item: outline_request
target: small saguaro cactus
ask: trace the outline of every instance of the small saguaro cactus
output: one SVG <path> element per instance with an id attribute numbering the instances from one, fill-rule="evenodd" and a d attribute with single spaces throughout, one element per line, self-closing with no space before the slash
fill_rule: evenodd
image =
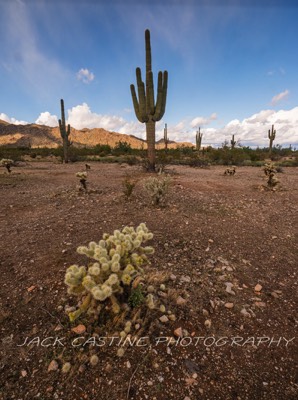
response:
<path id="1" fill-rule="evenodd" d="M 167 125 L 165 122 L 164 135 L 164 140 L 165 146 L 165 150 L 167 150 L 169 141 L 168 139 L 167 132 Z"/>
<path id="2" fill-rule="evenodd" d="M 201 145 L 203 133 L 200 132 L 200 126 L 199 129 L 196 133 L 196 150 L 199 151 L 201 147 Z"/>
<path id="3" fill-rule="evenodd" d="M 65 116 L 64 107 L 64 103 L 63 99 L 60 100 L 61 104 L 61 119 L 59 119 L 59 124 L 60 134 L 63 140 L 63 154 L 64 162 L 67 163 L 68 163 L 68 149 L 71 144 L 70 140 L 69 142 L 70 128 L 70 124 L 67 125 L 67 129 L 66 130 Z"/>
<path id="4" fill-rule="evenodd" d="M 234 138 L 235 135 L 233 133 L 232 138 L 230 142 L 231 144 L 231 149 L 234 149 L 236 144 L 236 142 Z"/>
<path id="5" fill-rule="evenodd" d="M 274 130 L 274 126 L 273 124 L 271 130 L 272 131 L 268 130 L 269 146 L 269 155 L 271 155 L 272 151 L 273 141 L 275 140 L 276 134 L 276 130 Z"/>
<path id="6" fill-rule="evenodd" d="M 147 156 L 148 154 L 148 170 L 155 171 L 155 125 L 157 121 L 161 120 L 165 112 L 167 92 L 168 74 L 167 70 L 163 72 L 159 71 L 158 75 L 157 94 L 157 98 L 155 103 L 153 76 L 151 61 L 151 55 L 150 32 L 147 28 L 145 32 L 146 67 L 146 85 L 142 80 L 140 67 L 136 68 L 136 76 L 138 92 L 138 99 L 136 93 L 135 87 L 132 83 L 130 86 L 133 103 L 136 116 L 139 121 L 146 124 Z"/>

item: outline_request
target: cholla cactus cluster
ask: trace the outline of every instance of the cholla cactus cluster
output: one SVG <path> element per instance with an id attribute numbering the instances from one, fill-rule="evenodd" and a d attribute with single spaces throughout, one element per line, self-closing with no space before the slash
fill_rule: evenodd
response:
<path id="1" fill-rule="evenodd" d="M 157 177 L 152 177 L 146 180 L 145 185 L 144 185 L 146 190 L 148 191 L 152 201 L 152 204 L 157 206 L 158 205 L 163 205 L 165 202 L 166 194 L 167 194 L 170 182 L 170 178 L 166 176 L 167 177 L 155 178 Z"/>
<path id="2" fill-rule="evenodd" d="M 13 165 L 14 161 L 10 159 L 3 159 L 0 161 L 0 165 L 5 167 L 10 174 L 11 171 L 11 166 Z"/>
<path id="3" fill-rule="evenodd" d="M 81 189 L 84 189 L 82 190 L 87 191 L 87 172 L 85 171 L 81 172 L 77 172 L 76 174 L 76 177 L 79 178 L 80 183 L 81 185 Z"/>
<path id="4" fill-rule="evenodd" d="M 273 164 L 271 163 L 269 164 L 265 164 L 264 167 L 264 172 L 265 174 L 268 178 L 267 183 L 268 187 L 273 188 L 279 183 L 279 181 L 277 177 L 275 175 L 277 172 Z"/>
<path id="5" fill-rule="evenodd" d="M 224 175 L 233 175 L 231 176 L 235 175 L 236 171 L 236 167 L 234 166 L 230 167 L 232 168 L 227 168 L 224 173 Z"/>
<path id="6" fill-rule="evenodd" d="M 153 238 L 153 234 L 148 229 L 143 222 L 135 229 L 127 226 L 121 230 L 115 230 L 112 235 L 104 234 L 102 239 L 98 243 L 94 242 L 90 242 L 88 246 L 82 246 L 78 247 L 77 252 L 85 255 L 93 261 L 87 267 L 75 265 L 70 266 L 67 270 L 65 277 L 65 282 L 68 287 L 68 293 L 73 294 L 78 296 L 80 300 L 79 308 L 68 315 L 72 322 L 84 312 L 98 316 L 102 309 L 110 310 L 115 314 L 119 313 L 123 304 L 129 297 L 133 289 L 137 287 L 141 280 L 144 273 L 142 266 L 148 263 L 147 255 L 153 254 L 154 250 L 151 246 L 142 247 L 144 243 Z M 149 308 L 154 307 L 154 301 L 151 295 L 148 294 L 146 301 Z"/>

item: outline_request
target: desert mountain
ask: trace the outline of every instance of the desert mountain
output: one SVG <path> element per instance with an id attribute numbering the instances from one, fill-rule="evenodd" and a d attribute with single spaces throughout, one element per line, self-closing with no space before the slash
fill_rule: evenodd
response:
<path id="1" fill-rule="evenodd" d="M 33 148 L 42 147 L 55 148 L 62 145 L 62 141 L 58 127 L 51 128 L 47 126 L 34 124 L 18 125 L 10 124 L 4 121 L 0 120 L 0 146 L 7 145 L 14 147 L 29 147 Z M 98 144 L 106 145 L 107 144 L 114 148 L 119 141 L 129 143 L 132 148 L 146 148 L 146 143 L 144 140 L 132 135 L 123 134 L 108 131 L 102 128 L 98 128 L 77 130 L 71 127 L 70 139 L 74 146 L 79 147 L 93 147 Z M 170 142 L 168 147 L 175 148 L 184 144 L 185 145 L 191 146 L 191 143 L 180 143 Z M 157 148 L 164 148 L 164 140 L 157 141 Z"/>

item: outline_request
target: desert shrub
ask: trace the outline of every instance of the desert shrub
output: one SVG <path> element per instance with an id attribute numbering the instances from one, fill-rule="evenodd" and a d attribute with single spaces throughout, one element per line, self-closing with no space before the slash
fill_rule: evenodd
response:
<path id="1" fill-rule="evenodd" d="M 145 187 L 151 198 L 152 204 L 156 206 L 165 204 L 166 196 L 168 192 L 170 182 L 170 178 L 166 176 L 162 176 L 158 177 L 151 177 L 145 181 L 144 187 Z"/>
<path id="2" fill-rule="evenodd" d="M 67 269 L 65 277 L 65 282 L 68 287 L 68 293 L 77 296 L 79 301 L 79 305 L 77 310 L 69 313 L 70 322 L 76 320 L 82 313 L 86 312 L 90 315 L 94 315 L 98 317 L 102 310 L 109 311 L 113 314 L 118 314 L 122 311 L 130 298 L 136 307 L 137 302 L 136 297 L 140 299 L 141 295 L 137 295 L 135 291 L 142 280 L 144 273 L 143 266 L 148 264 L 148 255 L 153 254 L 154 250 L 151 246 L 143 246 L 143 244 L 152 239 L 153 235 L 143 222 L 135 229 L 127 226 L 121 230 L 115 230 L 112 235 L 104 234 L 102 239 L 98 243 L 94 242 L 90 242 L 88 246 L 81 246 L 76 250 L 80 254 L 85 255 L 92 260 L 88 267 L 84 266 L 72 265 Z M 146 303 L 149 308 L 154 308 L 154 300 L 152 295 L 148 294 L 146 297 Z"/>
<path id="3" fill-rule="evenodd" d="M 132 153 L 132 149 L 130 144 L 126 142 L 119 141 L 113 149 L 112 152 L 113 155 L 119 155 L 130 154 Z"/>
<path id="4" fill-rule="evenodd" d="M 137 165 L 139 162 L 138 158 L 135 156 L 127 156 L 126 159 L 127 164 L 130 166 Z"/>

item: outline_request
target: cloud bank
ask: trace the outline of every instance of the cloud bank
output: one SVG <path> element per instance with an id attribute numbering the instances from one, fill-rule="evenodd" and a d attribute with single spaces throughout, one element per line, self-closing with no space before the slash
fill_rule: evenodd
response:
<path id="1" fill-rule="evenodd" d="M 220 146 L 225 140 L 229 141 L 234 133 L 235 139 L 244 146 L 256 147 L 257 146 L 264 147 L 268 146 L 268 131 L 273 123 L 276 130 L 276 136 L 275 143 L 285 146 L 291 145 L 298 147 L 298 106 L 288 110 L 280 110 L 276 111 L 271 109 L 263 110 L 242 120 L 236 119 L 230 121 L 225 125 L 218 128 L 210 127 L 200 128 L 203 134 L 202 145 L 204 146 L 211 145 L 215 147 Z M 88 104 L 84 103 L 67 110 L 66 114 L 68 123 L 76 129 L 91 128 L 103 128 L 109 131 L 113 131 L 121 133 L 134 135 L 143 139 L 145 138 L 145 125 L 134 120 L 129 121 L 120 116 L 112 115 L 103 115 L 92 112 Z M 172 125 L 168 123 L 168 135 L 169 139 L 179 142 L 190 142 L 194 144 L 197 125 L 198 121 L 206 124 L 210 124 L 217 118 L 215 112 L 208 117 L 198 117 L 186 119 Z M 53 127 L 58 125 L 58 117 L 46 111 L 40 114 L 36 120 L 35 123 Z M 0 113 L 0 119 L 15 124 L 27 124 L 27 122 L 8 117 L 5 113 Z M 156 136 L 157 140 L 163 138 L 164 121 L 160 120 L 156 125 Z"/>

